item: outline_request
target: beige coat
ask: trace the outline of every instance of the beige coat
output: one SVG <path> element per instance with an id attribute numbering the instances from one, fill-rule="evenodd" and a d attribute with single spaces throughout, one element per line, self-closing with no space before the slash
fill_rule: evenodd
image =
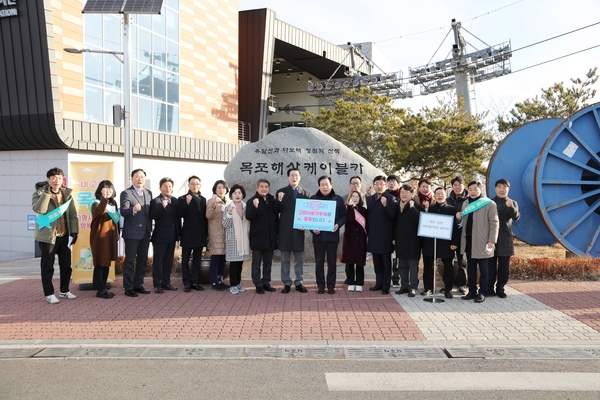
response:
<path id="1" fill-rule="evenodd" d="M 499 222 L 496 204 L 492 201 L 485 206 L 472 213 L 462 217 L 461 243 L 461 254 L 464 254 L 466 249 L 466 228 L 468 219 L 473 217 L 471 258 L 478 259 L 484 259 L 493 257 L 493 251 L 491 254 L 484 251 L 488 242 L 497 243 L 499 228 Z M 466 200 L 462 206 L 462 211 L 470 203 Z"/>
<path id="2" fill-rule="evenodd" d="M 226 255 L 225 229 L 222 224 L 223 218 L 222 208 L 223 204 L 219 199 L 214 210 L 212 206 L 215 201 L 215 197 L 214 197 L 207 200 L 206 216 L 208 220 L 208 228 L 209 244 L 208 248 L 211 255 Z M 229 204 L 228 198 L 226 204 Z"/>

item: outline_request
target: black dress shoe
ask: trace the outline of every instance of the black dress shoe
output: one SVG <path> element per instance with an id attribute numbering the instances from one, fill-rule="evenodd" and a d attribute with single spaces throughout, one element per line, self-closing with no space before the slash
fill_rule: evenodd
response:
<path id="1" fill-rule="evenodd" d="M 474 301 L 476 303 L 481 303 L 485 301 L 485 296 L 484 296 L 480 294 L 478 295 L 477 296 Z"/>
<path id="2" fill-rule="evenodd" d="M 257 286 L 256 289 L 256 293 L 259 294 L 264 294 L 265 292 L 264 288 L 261 286 Z"/>
<path id="3" fill-rule="evenodd" d="M 394 293 L 399 295 L 409 293 L 409 289 L 407 288 L 402 288 L 398 290 Z"/>
<path id="4" fill-rule="evenodd" d="M 467 290 L 462 286 L 458 286 L 457 290 L 458 290 L 459 293 L 463 295 L 467 293 Z"/>
<path id="5" fill-rule="evenodd" d="M 410 289 L 408 293 L 408 297 L 415 297 L 416 295 L 416 290 L 412 289 Z"/>
<path id="6" fill-rule="evenodd" d="M 285 285 L 283 289 L 281 290 L 281 294 L 282 293 L 286 294 L 290 292 L 291 288 L 290 286 L 286 285 Z"/>
<path id="7" fill-rule="evenodd" d="M 147 290 L 142 286 L 138 286 L 140 287 L 135 287 L 133 290 L 137 293 L 145 294 L 149 294 L 151 292 Z"/>
<path id="8" fill-rule="evenodd" d="M 375 291 L 382 290 L 382 287 L 380 286 L 375 286 L 368 289 L 371 291 Z"/>
<path id="9" fill-rule="evenodd" d="M 184 292 L 188 293 L 189 292 L 191 291 L 191 287 L 189 286 L 184 286 Z"/>
<path id="10" fill-rule="evenodd" d="M 274 292 L 277 290 L 274 288 L 269 284 L 266 285 L 263 285 L 264 290 L 270 292 Z"/>
<path id="11" fill-rule="evenodd" d="M 382 295 L 388 295 L 390 293 L 389 290 L 382 290 Z"/>
<path id="12" fill-rule="evenodd" d="M 491 292 L 488 292 L 486 296 L 489 297 L 493 297 L 497 295 L 498 294 L 494 291 L 489 291 Z"/>
<path id="13" fill-rule="evenodd" d="M 155 289 L 154 287 L 154 292 L 160 294 L 164 293 L 164 291 L 162 287 L 156 287 Z"/>
<path id="14" fill-rule="evenodd" d="M 335 295 L 335 289 L 333 288 L 328 288 L 328 293 L 333 295 L 334 293 Z"/>
<path id="15" fill-rule="evenodd" d="M 230 287 L 230 286 L 226 284 L 222 281 L 218 283 L 220 284 L 218 285 L 220 285 L 225 289 L 229 289 Z"/>
<path id="16" fill-rule="evenodd" d="M 198 291 L 203 291 L 204 289 L 203 287 L 198 284 L 193 284 L 192 283 L 191 288 Z"/>
<path id="17" fill-rule="evenodd" d="M 507 297 L 506 293 L 504 292 L 497 292 L 497 296 L 502 299 L 506 299 Z"/>
<path id="18" fill-rule="evenodd" d="M 102 292 L 98 292 L 96 293 L 96 297 L 106 299 L 110 299 L 114 297 L 109 293 L 106 291 Z"/>
<path id="19" fill-rule="evenodd" d="M 164 285 L 161 287 L 165 290 L 172 291 L 176 291 L 179 289 L 175 287 L 174 287 L 170 284 L 166 285 Z"/>
<path id="20" fill-rule="evenodd" d="M 444 294 L 445 298 L 450 299 L 454 298 L 453 297 L 453 295 L 450 291 L 446 291 Z"/>
<path id="21" fill-rule="evenodd" d="M 138 295 L 134 289 L 130 289 L 125 291 L 125 294 L 130 297 L 138 297 Z"/>
<path id="22" fill-rule="evenodd" d="M 296 285 L 296 290 L 302 293 L 307 293 L 308 291 L 301 283 L 300 285 Z"/>
<path id="23" fill-rule="evenodd" d="M 319 287 L 317 291 L 317 294 L 324 294 L 324 290 L 325 292 L 324 288 L 320 287 Z"/>
<path id="24" fill-rule="evenodd" d="M 225 287 L 220 283 L 216 283 L 218 284 L 213 284 L 211 285 L 213 290 L 224 291 L 225 289 Z"/>
<path id="25" fill-rule="evenodd" d="M 477 295 L 473 293 L 469 293 L 466 295 L 461 297 L 462 300 L 474 300 L 477 296 Z"/>

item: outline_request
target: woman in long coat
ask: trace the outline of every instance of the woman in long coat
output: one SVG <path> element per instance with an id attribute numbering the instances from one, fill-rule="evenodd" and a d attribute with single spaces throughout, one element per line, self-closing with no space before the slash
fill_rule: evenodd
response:
<path id="1" fill-rule="evenodd" d="M 212 189 L 213 193 L 212 198 L 207 201 L 206 216 L 208 220 L 209 250 L 211 255 L 210 274 L 210 282 L 213 289 L 222 291 L 230 287 L 223 283 L 226 261 L 225 256 L 226 252 L 225 237 L 225 229 L 222 224 L 223 216 L 223 206 L 228 205 L 228 199 L 224 196 L 228 193 L 229 189 L 225 181 L 219 180 L 215 182 Z"/>
<path id="2" fill-rule="evenodd" d="M 246 204 L 242 201 L 246 195 L 245 190 L 242 185 L 236 184 L 233 185 L 229 196 L 232 201 L 229 205 L 224 207 L 222 224 L 225 228 L 226 236 L 226 259 L 230 264 L 230 292 L 235 295 L 247 291 L 241 284 L 241 277 L 243 261 L 250 259 L 250 243 L 249 239 L 250 221 L 246 219 Z"/>
<path id="3" fill-rule="evenodd" d="M 114 293 L 107 291 L 106 286 L 111 262 L 118 260 L 119 222 L 120 216 L 117 203 L 114 197 L 116 192 L 112 183 L 108 180 L 103 180 L 99 184 L 95 193 L 95 199 L 90 202 L 90 206 L 92 217 L 90 232 L 90 246 L 92 251 L 94 267 L 93 276 L 93 287 L 96 291 L 96 297 L 107 299 L 113 298 Z"/>
<path id="4" fill-rule="evenodd" d="M 363 202 L 361 194 L 357 191 L 353 191 L 348 195 L 347 204 L 347 213 L 346 226 L 343 241 L 341 262 L 347 264 L 345 269 L 348 285 L 348 291 L 355 291 L 362 292 L 364 283 L 364 267 L 366 263 L 366 249 L 367 241 L 366 226 L 368 214 Z"/>

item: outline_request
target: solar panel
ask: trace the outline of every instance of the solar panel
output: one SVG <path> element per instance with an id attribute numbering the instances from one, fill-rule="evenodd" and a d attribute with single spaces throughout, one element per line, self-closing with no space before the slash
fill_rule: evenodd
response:
<path id="1" fill-rule="evenodd" d="M 123 6 L 124 0 L 88 0 L 83 8 L 82 13 L 110 14 L 116 14 L 120 13 Z"/>
<path id="2" fill-rule="evenodd" d="M 83 8 L 82 13 L 111 14 L 117 14 L 121 13 L 132 14 L 160 14 L 162 6 L 164 0 L 88 0 Z"/>
<path id="3" fill-rule="evenodd" d="M 163 0 L 125 0 L 124 8 L 122 12 L 128 14 L 160 14 L 161 8 L 162 8 Z"/>

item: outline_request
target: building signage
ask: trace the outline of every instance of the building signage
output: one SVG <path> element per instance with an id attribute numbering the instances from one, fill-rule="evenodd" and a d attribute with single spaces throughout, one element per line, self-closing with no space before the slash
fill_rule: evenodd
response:
<path id="1" fill-rule="evenodd" d="M 18 14 L 17 4 L 17 0 L 0 0 L 0 18 L 15 16 L 19 15 Z"/>

